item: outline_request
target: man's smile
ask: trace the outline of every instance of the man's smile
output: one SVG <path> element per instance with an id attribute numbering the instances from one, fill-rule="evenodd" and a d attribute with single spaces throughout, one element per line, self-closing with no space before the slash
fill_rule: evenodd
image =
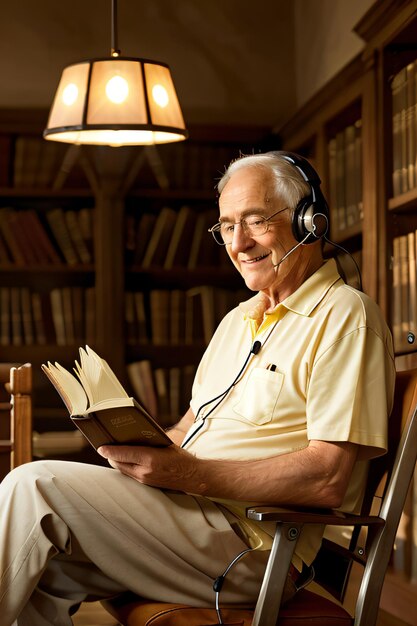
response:
<path id="1" fill-rule="evenodd" d="M 272 253 L 270 252 L 267 253 L 251 259 L 241 259 L 241 262 L 247 264 L 252 264 L 261 261 L 266 258 Z"/>

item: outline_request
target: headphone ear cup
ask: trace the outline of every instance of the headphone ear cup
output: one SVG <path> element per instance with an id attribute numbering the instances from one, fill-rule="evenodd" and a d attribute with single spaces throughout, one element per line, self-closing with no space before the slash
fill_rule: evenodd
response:
<path id="1" fill-rule="evenodd" d="M 308 199 L 303 199 L 296 208 L 293 215 L 292 226 L 293 234 L 297 242 L 307 244 L 312 243 L 326 235 L 328 228 L 328 219 L 326 213 L 319 212 L 315 212 L 315 205 Z"/>

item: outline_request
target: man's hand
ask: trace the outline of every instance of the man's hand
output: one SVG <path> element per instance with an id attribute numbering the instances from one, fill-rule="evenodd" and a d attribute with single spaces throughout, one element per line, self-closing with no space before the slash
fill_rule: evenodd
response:
<path id="1" fill-rule="evenodd" d="M 109 464 L 114 468 L 144 484 L 155 487 L 198 493 L 205 487 L 198 484 L 197 472 L 198 460 L 191 454 L 173 444 L 168 447 L 161 448 L 142 446 L 117 446 L 111 445 L 103 446 L 98 449 L 99 454 L 108 460 Z"/>

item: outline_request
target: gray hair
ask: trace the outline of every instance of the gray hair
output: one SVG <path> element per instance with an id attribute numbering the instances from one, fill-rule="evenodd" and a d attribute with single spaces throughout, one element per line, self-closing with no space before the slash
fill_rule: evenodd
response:
<path id="1" fill-rule="evenodd" d="M 252 168 L 261 169 L 271 172 L 274 178 L 275 184 L 275 194 L 284 200 L 287 206 L 294 209 L 301 199 L 309 195 L 311 191 L 309 186 L 295 167 L 291 164 L 281 155 L 274 152 L 269 152 L 265 153 L 252 155 L 244 155 L 231 162 L 216 186 L 220 195 L 224 188 L 234 173 L 245 168 Z"/>

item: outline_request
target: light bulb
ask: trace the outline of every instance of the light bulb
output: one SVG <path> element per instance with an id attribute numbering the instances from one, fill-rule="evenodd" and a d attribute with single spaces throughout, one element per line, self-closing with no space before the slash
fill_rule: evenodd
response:
<path id="1" fill-rule="evenodd" d="M 169 101 L 169 98 L 167 90 L 162 85 L 158 84 L 153 86 L 152 91 L 152 95 L 155 102 L 157 104 L 162 108 L 164 108 L 168 105 Z"/>
<path id="2" fill-rule="evenodd" d="M 64 89 L 62 93 L 62 100 L 65 105 L 69 106 L 73 105 L 76 100 L 77 100 L 78 94 L 78 87 L 73 83 L 69 83 Z"/>
<path id="3" fill-rule="evenodd" d="M 120 104 L 124 102 L 128 96 L 129 92 L 129 86 L 127 80 L 120 76 L 113 76 L 107 83 L 105 88 L 106 94 L 110 101 L 116 104 Z"/>

